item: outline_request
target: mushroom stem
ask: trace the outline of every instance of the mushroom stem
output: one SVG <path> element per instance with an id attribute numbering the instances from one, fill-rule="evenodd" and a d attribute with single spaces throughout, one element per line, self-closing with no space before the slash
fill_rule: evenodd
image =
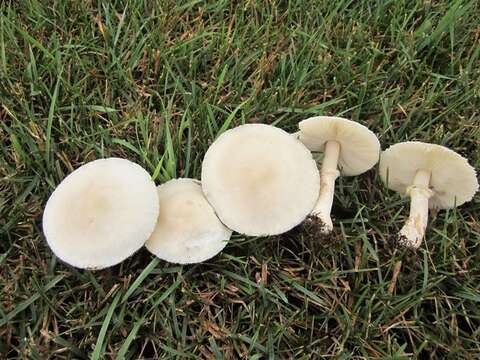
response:
<path id="1" fill-rule="evenodd" d="M 337 169 L 337 167 L 340 151 L 340 144 L 335 141 L 329 141 L 325 143 L 324 157 L 320 174 L 320 192 L 318 200 L 312 212 L 312 215 L 316 216 L 322 221 L 324 226 L 322 230 L 323 233 L 330 233 L 333 229 L 333 224 L 330 215 L 334 196 L 335 182 L 340 173 Z"/>
<path id="2" fill-rule="evenodd" d="M 433 191 L 429 189 L 429 185 L 431 174 L 430 170 L 417 170 L 414 180 L 413 185 L 407 189 L 407 193 L 411 198 L 409 218 L 399 233 L 400 237 L 400 243 L 404 246 L 416 249 L 419 247 L 424 236 L 428 220 L 428 208 L 429 198 L 433 195 Z"/>

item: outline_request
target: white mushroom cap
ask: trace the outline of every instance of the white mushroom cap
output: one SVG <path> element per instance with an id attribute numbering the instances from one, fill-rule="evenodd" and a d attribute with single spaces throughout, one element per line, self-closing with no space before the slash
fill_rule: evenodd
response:
<path id="1" fill-rule="evenodd" d="M 99 269 L 114 265 L 122 261 L 144 245 L 154 228 L 158 214 L 159 208 L 155 185 L 150 176 L 142 167 L 128 160 L 117 158 L 108 158 L 93 161 L 82 166 L 66 177 L 58 186 L 48 200 L 43 216 L 43 230 L 49 245 L 58 258 L 69 264 L 80 268 Z"/>
<path id="2" fill-rule="evenodd" d="M 161 259 L 174 263 L 187 264 L 201 262 L 211 258 L 220 252 L 226 245 L 231 236 L 232 232 L 222 224 L 203 194 L 199 180 L 182 178 L 169 181 L 157 187 L 160 210 L 156 227 L 150 238 L 145 245 L 148 250 Z"/>
<path id="3" fill-rule="evenodd" d="M 254 236 L 279 234 L 289 230 L 303 221 L 313 208 L 319 194 L 319 172 L 309 150 L 290 134 L 278 128 L 262 124 L 246 124 L 225 132 L 211 145 L 206 154 L 202 166 L 202 186 L 207 199 L 214 208 L 222 222 L 232 229 L 243 234 Z"/>
<path id="4" fill-rule="evenodd" d="M 388 188 L 405 195 L 412 184 L 417 170 L 426 170 L 431 172 L 429 187 L 434 192 L 429 201 L 429 207 L 442 209 L 455 207 L 471 200 L 479 187 L 475 171 L 469 164 L 467 160 L 452 150 L 440 145 L 418 142 L 404 142 L 393 145 L 383 152 L 380 161 L 380 176 Z"/>
<path id="5" fill-rule="evenodd" d="M 338 117 L 319 116 L 306 119 L 299 123 L 300 133 L 299 139 L 310 151 L 323 151 L 325 144 L 329 141 L 337 141 L 340 145 L 340 153 L 338 161 L 338 166 L 343 176 L 353 176 L 361 174 L 373 167 L 378 161 L 380 153 L 380 144 L 376 135 L 365 126 L 353 121 Z"/>

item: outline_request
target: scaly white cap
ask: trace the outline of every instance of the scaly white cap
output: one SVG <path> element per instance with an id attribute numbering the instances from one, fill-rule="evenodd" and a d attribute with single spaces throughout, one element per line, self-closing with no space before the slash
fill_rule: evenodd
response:
<path id="1" fill-rule="evenodd" d="M 157 224 L 153 233 L 145 245 L 148 250 L 161 259 L 174 263 L 184 264 L 197 263 L 211 258 L 220 252 L 226 245 L 231 236 L 232 232 L 220 222 L 213 209 L 204 196 L 199 180 L 182 178 L 171 180 L 157 187 L 160 209 Z"/>
<path id="2" fill-rule="evenodd" d="M 432 194 L 429 200 L 429 207 L 442 209 L 455 207 L 470 201 L 478 190 L 479 186 L 474 168 L 469 164 L 467 160 L 457 153 L 443 146 L 439 145 L 413 141 L 400 143 L 391 146 L 382 153 L 380 164 L 380 176 L 387 187 L 405 196 L 408 188 L 413 184 L 414 177 L 419 169 L 431 172 L 429 184 Z"/>
<path id="3" fill-rule="evenodd" d="M 300 122 L 299 125 L 300 130 L 299 137 L 300 141 L 306 145 L 312 151 L 324 151 L 325 144 L 330 141 L 334 141 L 340 144 L 340 151 L 338 161 L 338 168 L 343 176 L 355 176 L 363 173 L 370 169 L 378 162 L 380 153 L 380 144 L 378 138 L 373 132 L 363 125 L 350 120 L 338 117 L 319 116 L 309 118 Z"/>
<path id="4" fill-rule="evenodd" d="M 58 186 L 48 200 L 43 216 L 43 229 L 47 242 L 57 257 L 69 264 L 80 268 L 99 269 L 114 265 L 122 261 L 143 246 L 153 230 L 157 219 L 159 208 L 155 185 L 147 171 L 140 166 L 128 160 L 117 158 L 108 158 L 93 161 L 82 166 L 66 177 Z"/>
<path id="5" fill-rule="evenodd" d="M 312 210 L 318 197 L 320 180 L 318 170 L 310 152 L 302 143 L 283 130 L 269 125 L 259 124 L 246 124 L 225 132 L 208 148 L 202 166 L 202 188 L 208 200 L 223 223 L 234 231 L 251 236 L 273 235 L 285 232 L 302 222 Z"/>

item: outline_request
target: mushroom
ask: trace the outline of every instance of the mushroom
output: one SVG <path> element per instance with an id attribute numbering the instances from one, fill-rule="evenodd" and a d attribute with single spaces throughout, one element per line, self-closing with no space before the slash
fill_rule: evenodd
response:
<path id="1" fill-rule="evenodd" d="M 57 257 L 69 264 L 79 268 L 99 269 L 114 265 L 122 261 L 142 247 L 154 229 L 159 210 L 158 200 L 155 185 L 150 176 L 142 167 L 128 160 L 116 158 L 94 160 L 78 168 L 64 179 L 53 192 L 47 202 L 43 216 L 43 230 L 48 244 Z"/>
<path id="2" fill-rule="evenodd" d="M 356 122 L 338 117 L 319 116 L 306 119 L 299 123 L 300 132 L 294 134 L 310 150 L 315 152 L 322 151 L 324 155 L 320 173 L 321 184 L 318 200 L 312 212 L 311 220 L 318 222 L 318 232 L 327 234 L 333 230 L 333 224 L 330 216 L 334 195 L 335 181 L 338 176 L 353 176 L 361 174 L 373 167 L 378 161 L 380 153 L 380 143 L 375 134 L 366 127 Z"/>
<path id="3" fill-rule="evenodd" d="M 203 160 L 201 177 L 203 192 L 221 220 L 226 226 L 240 233 L 253 236 L 274 235 L 286 232 L 303 221 L 312 210 L 319 193 L 319 173 L 312 155 L 302 143 L 281 129 L 266 124 L 246 124 L 225 132 L 210 146 Z"/>
<path id="4" fill-rule="evenodd" d="M 185 178 L 181 178 L 168 181 L 157 188 L 160 207 L 157 224 L 154 231 L 145 245 L 148 250 L 159 258 L 173 263 L 188 264 L 201 262 L 211 258 L 220 252 L 226 245 L 231 236 L 232 232 L 222 224 L 203 194 L 199 180 Z"/>
<path id="5" fill-rule="evenodd" d="M 467 160 L 455 152 L 443 146 L 419 142 L 404 142 L 393 145 L 382 153 L 380 163 L 380 175 L 382 180 L 388 188 L 411 197 L 409 218 L 399 233 L 398 241 L 399 245 L 415 249 L 419 247 L 424 236 L 428 220 L 428 208 L 442 209 L 453 208 L 471 200 L 479 187 L 475 170 L 469 164 Z"/>

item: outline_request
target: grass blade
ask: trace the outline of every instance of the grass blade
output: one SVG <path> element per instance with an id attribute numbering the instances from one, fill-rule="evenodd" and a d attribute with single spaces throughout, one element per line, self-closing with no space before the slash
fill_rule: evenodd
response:
<path id="1" fill-rule="evenodd" d="M 114 311 L 121 296 L 120 290 L 116 295 L 111 304 L 109 308 L 100 330 L 94 350 L 91 357 L 91 360 L 98 360 L 101 358 L 103 345 L 104 345 L 105 338 L 107 331 L 109 325 Z"/>

